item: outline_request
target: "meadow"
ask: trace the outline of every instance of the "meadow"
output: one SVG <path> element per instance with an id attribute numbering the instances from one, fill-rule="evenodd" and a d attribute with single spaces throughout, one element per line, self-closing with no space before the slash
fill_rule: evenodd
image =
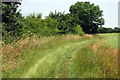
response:
<path id="1" fill-rule="evenodd" d="M 112 34 L 102 34 L 90 35 L 86 34 L 82 36 L 76 35 L 63 35 L 57 36 L 43 37 L 39 37 L 35 36 L 22 39 L 17 42 L 11 43 L 12 44 L 3 45 L 2 49 L 3 55 L 2 62 L 3 60 L 2 66 L 3 78 L 115 78 L 119 77 L 118 74 L 118 50 L 120 49 L 118 46 L 118 35 L 119 34 L 116 33 Z"/>
<path id="2" fill-rule="evenodd" d="M 0 65 L 0 71 L 2 68 L 2 78 L 118 78 L 118 60 L 119 62 L 118 54 L 120 49 L 119 46 L 119 42 L 118 44 L 119 38 L 120 28 L 116 27 L 112 28 L 101 27 L 105 24 L 105 20 L 103 17 L 103 10 L 100 9 L 99 5 L 89 2 L 81 2 L 79 1 L 74 4 L 72 2 L 70 7 L 69 5 L 69 11 L 67 14 L 66 12 L 52 11 L 46 16 L 43 19 L 42 13 L 34 13 L 34 12 L 25 16 L 21 13 L 21 10 L 19 10 L 19 6 L 22 6 L 22 1 L 18 0 L 17 2 L 3 2 L 1 3 L 2 11 L 1 16 L 2 14 L 2 21 L 0 24 L 1 41 L 0 42 L 2 45 L 0 49 L 2 53 L 0 56 L 0 63 L 2 63 L 2 65 Z M 105 33 L 103 34 L 100 33 Z"/>
<path id="3" fill-rule="evenodd" d="M 118 42 L 119 38 L 119 34 L 120 36 L 119 32 L 118 34 L 114 33 L 110 33 L 108 34 L 102 33 L 104 34 L 98 34 L 106 38 L 107 40 L 105 42 L 106 46 L 110 46 L 116 48 L 120 47 L 119 46 Z"/>

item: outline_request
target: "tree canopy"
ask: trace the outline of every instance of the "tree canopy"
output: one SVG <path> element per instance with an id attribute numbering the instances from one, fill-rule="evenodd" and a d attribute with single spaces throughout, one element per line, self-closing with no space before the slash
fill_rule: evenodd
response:
<path id="1" fill-rule="evenodd" d="M 21 14 L 19 10 L 18 12 L 18 8 L 21 3 L 19 1 L 17 2 L 2 2 L 1 7 L 2 5 L 2 25 L 3 23 L 2 30 L 3 40 L 7 39 L 6 38 L 5 36 L 7 36 L 7 38 L 10 37 L 8 41 L 8 42 L 13 40 L 13 38 L 18 38 L 16 37 L 21 35 L 22 25 L 22 23 L 20 19 L 22 18 L 22 14 Z"/>
<path id="2" fill-rule="evenodd" d="M 70 10 L 70 14 L 71 14 L 76 18 L 73 20 L 77 20 L 78 24 L 82 26 L 80 27 L 82 27 L 84 32 L 87 33 L 96 33 L 97 31 L 98 26 L 102 26 L 104 23 L 104 19 L 102 18 L 103 14 L 101 13 L 104 11 L 100 10 L 100 9 L 98 5 L 96 7 L 94 4 L 90 4 L 90 2 L 79 2 L 75 3 L 75 4 L 71 6 L 69 12 Z"/>
<path id="3" fill-rule="evenodd" d="M 70 34 L 75 34 L 82 35 L 85 33 L 93 34 L 96 33 L 103 33 L 120 32 L 120 29 L 116 27 L 116 28 L 113 29 L 111 28 L 98 27 L 104 25 L 104 19 L 102 18 L 103 14 L 103 13 L 102 9 L 101 11 L 98 5 L 91 4 L 90 2 L 78 2 L 73 5 L 71 5 L 69 10 L 70 12 L 71 13 L 60 12 L 54 11 L 56 12 L 50 12 L 48 16 L 43 19 L 42 18 L 42 14 L 40 13 L 36 14 L 36 13 L 29 14 L 29 15 L 24 17 L 20 12 L 20 10 L 18 10 L 19 5 L 21 5 L 21 2 L 19 1 L 17 2 L 2 2 L 2 4 L 0 6 L 2 6 L 2 26 L 0 23 L 0 28 L 2 28 L 2 32 L 1 30 L 2 36 L 2 40 L 6 43 L 8 43 L 19 40 L 20 38 L 29 37 L 34 35 L 41 36 L 49 36 L 53 35 Z"/>

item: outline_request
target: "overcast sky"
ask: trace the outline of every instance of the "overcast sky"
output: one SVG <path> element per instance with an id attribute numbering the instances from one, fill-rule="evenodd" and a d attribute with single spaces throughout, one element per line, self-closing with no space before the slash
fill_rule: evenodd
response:
<path id="1" fill-rule="evenodd" d="M 69 13 L 69 7 L 74 4 L 78 1 L 90 1 L 90 3 L 94 3 L 95 5 L 99 5 L 100 9 L 103 10 L 103 14 L 104 14 L 103 18 L 105 19 L 105 23 L 104 27 L 113 27 L 111 28 L 119 26 L 118 25 L 118 1 L 120 0 L 103 0 L 105 1 L 101 0 L 23 0 L 22 3 L 22 5 L 20 7 L 22 14 L 25 16 L 29 14 L 34 12 L 37 13 L 42 13 L 43 19 L 45 15 L 46 16 L 49 16 L 47 15 L 51 12 L 50 11 L 54 12 L 55 10 L 61 12 L 66 11 L 64 12 Z"/>

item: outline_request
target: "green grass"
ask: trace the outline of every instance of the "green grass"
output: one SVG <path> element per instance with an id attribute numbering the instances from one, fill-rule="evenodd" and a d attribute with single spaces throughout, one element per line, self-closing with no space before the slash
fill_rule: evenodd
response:
<path id="1" fill-rule="evenodd" d="M 100 40 L 101 40 L 101 38 L 96 36 L 90 37 L 83 36 L 69 35 L 65 35 L 61 36 L 52 37 L 38 38 L 33 38 L 29 40 L 27 46 L 29 46 L 24 48 L 26 49 L 22 53 L 15 57 L 16 59 L 20 60 L 20 64 L 17 67 L 9 69 L 8 71 L 3 71 L 3 78 L 108 78 L 107 74 L 106 70 L 103 65 L 103 63 L 101 60 L 102 58 L 103 57 L 98 54 L 97 54 L 93 51 L 92 46 L 93 45 Z M 101 35 L 108 39 L 107 36 L 108 35 Z M 43 44 L 38 45 L 39 42 L 43 42 Z M 38 42 L 35 46 L 35 43 L 34 42 Z M 113 77 L 117 76 L 115 75 L 116 76 L 111 76 Z M 15 45 L 17 45 L 16 43 Z M 33 46 L 30 46 L 31 45 Z"/>
<path id="2" fill-rule="evenodd" d="M 75 54 L 74 56 L 73 54 L 73 60 L 72 58 L 73 63 L 72 61 L 70 68 L 70 73 L 71 73 L 69 77 L 74 78 L 105 78 L 106 77 L 104 71 L 103 73 L 104 69 L 105 68 L 101 67 L 100 61 L 99 63 L 99 57 L 95 54 L 94 53 L 89 47 L 83 46 L 85 47 L 80 48 Z"/>
<path id="3" fill-rule="evenodd" d="M 118 41 L 119 37 L 118 39 L 119 35 L 118 33 L 108 33 L 106 34 L 99 34 L 99 35 L 104 37 L 106 40 L 104 45 L 116 48 L 118 48 L 119 44 L 118 46 Z"/>

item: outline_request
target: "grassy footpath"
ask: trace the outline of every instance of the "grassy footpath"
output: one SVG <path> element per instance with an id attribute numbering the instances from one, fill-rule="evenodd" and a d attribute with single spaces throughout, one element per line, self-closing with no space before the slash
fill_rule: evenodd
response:
<path id="1" fill-rule="evenodd" d="M 20 53 L 16 53 L 16 51 L 11 51 L 10 54 L 14 55 L 14 57 L 10 57 L 12 56 L 4 53 L 3 60 L 3 66 L 4 64 L 3 71 L 3 77 L 6 78 L 100 78 L 115 77 L 118 75 L 113 72 L 111 72 L 111 69 L 107 69 L 110 67 L 104 68 L 105 67 L 103 59 L 100 59 L 104 56 L 102 55 L 101 55 L 99 50 L 102 48 L 97 47 L 97 49 L 94 49 L 95 44 L 99 43 L 101 40 L 101 38 L 97 36 L 92 36 L 86 35 L 88 36 L 69 35 L 64 35 L 62 36 L 55 37 L 33 38 L 35 37 L 25 40 L 23 40 L 17 43 L 11 44 L 13 48 L 13 50 L 18 50 L 19 52 Z M 13 60 L 17 60 L 16 64 L 13 63 L 16 61 Z M 117 66 L 114 66 L 115 70 L 116 70 Z M 9 66 L 12 64 L 14 64 L 14 65 L 15 66 Z M 10 61 L 13 62 L 11 64 Z M 112 65 L 110 68 L 113 67 Z M 110 73 L 106 72 L 109 71 Z M 9 63 L 9 65 L 7 65 L 8 63 Z M 22 51 L 21 49 L 22 47 Z"/>

